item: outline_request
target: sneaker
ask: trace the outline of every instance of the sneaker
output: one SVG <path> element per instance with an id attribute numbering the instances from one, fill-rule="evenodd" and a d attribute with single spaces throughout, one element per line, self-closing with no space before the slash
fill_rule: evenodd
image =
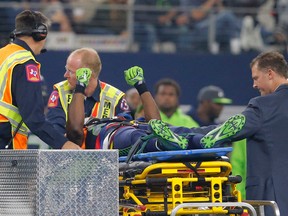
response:
<path id="1" fill-rule="evenodd" d="M 201 142 L 203 148 L 210 148 L 215 147 L 216 142 L 218 144 L 225 142 L 223 141 L 228 141 L 230 140 L 227 140 L 240 131 L 241 131 L 245 123 L 245 116 L 241 114 L 236 114 L 238 115 L 233 116 L 226 121 L 225 123 L 211 131 L 203 137 L 200 141 L 200 144 Z"/>
<path id="2" fill-rule="evenodd" d="M 161 120 L 151 119 L 148 124 L 151 130 L 155 137 L 157 137 L 158 140 L 160 144 L 162 150 L 183 150 L 187 149 L 188 145 L 188 139 L 185 138 L 185 137 L 178 135 L 171 131 L 169 127 L 163 122 Z"/>

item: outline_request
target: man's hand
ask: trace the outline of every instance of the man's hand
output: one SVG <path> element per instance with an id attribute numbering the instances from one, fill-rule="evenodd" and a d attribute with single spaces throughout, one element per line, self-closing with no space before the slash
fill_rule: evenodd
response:
<path id="1" fill-rule="evenodd" d="M 91 77 L 92 72 L 91 69 L 87 68 L 79 68 L 76 72 L 76 76 L 78 84 L 79 84 L 84 87 L 88 87 L 87 86 Z"/>
<path id="2" fill-rule="evenodd" d="M 144 73 L 142 68 L 137 66 L 136 66 L 129 68 L 130 69 L 124 71 L 124 73 L 125 79 L 128 85 L 135 86 L 135 84 L 139 85 L 143 83 L 144 81 Z"/>

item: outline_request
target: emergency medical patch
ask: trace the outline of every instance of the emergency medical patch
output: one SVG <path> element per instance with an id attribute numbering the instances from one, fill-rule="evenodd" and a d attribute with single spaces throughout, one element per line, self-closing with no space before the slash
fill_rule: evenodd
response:
<path id="1" fill-rule="evenodd" d="M 28 81 L 33 82 L 40 82 L 41 80 L 40 74 L 39 70 L 37 66 L 33 64 L 28 64 L 30 65 L 26 65 L 26 76 Z"/>
<path id="2" fill-rule="evenodd" d="M 50 96 L 49 99 L 48 103 L 48 107 L 52 108 L 57 106 L 58 105 L 58 101 L 59 97 L 58 91 L 53 91 Z"/>
<path id="3" fill-rule="evenodd" d="M 129 111 L 130 109 L 130 108 L 125 98 L 123 98 L 121 102 L 120 107 L 123 111 Z"/>

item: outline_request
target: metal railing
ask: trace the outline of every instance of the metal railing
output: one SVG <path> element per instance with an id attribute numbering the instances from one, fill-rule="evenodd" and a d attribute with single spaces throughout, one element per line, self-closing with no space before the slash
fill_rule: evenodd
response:
<path id="1" fill-rule="evenodd" d="M 228 202 L 224 203 L 186 203 L 180 204 L 173 209 L 171 213 L 171 216 L 176 216 L 178 211 L 181 209 L 185 208 L 198 207 L 198 208 L 201 207 L 242 207 L 249 210 L 250 215 L 253 216 L 257 216 L 257 215 L 256 211 L 252 205 L 247 203 L 241 202 L 234 202 L 236 203 L 231 202 Z"/>
<path id="2" fill-rule="evenodd" d="M 77 3 L 77 1 L 70 3 L 34 3 L 0 2 L 0 42 L 2 47 L 8 41 L 10 32 L 14 30 L 14 21 L 16 14 L 25 9 L 40 10 L 53 21 L 51 26 L 47 43 L 47 48 L 58 50 L 71 50 L 85 46 L 90 46 L 100 51 L 117 52 L 135 52 L 139 51 L 158 52 L 189 52 L 193 53 L 204 52 L 213 53 L 226 52 L 237 54 L 244 51 L 255 50 L 260 51 L 271 48 L 271 44 L 267 44 L 261 33 L 262 26 L 251 23 L 259 17 L 259 8 L 226 7 L 223 11 L 237 19 L 237 23 L 225 25 L 218 25 L 218 11 L 211 10 L 206 21 L 208 28 L 195 32 L 195 22 L 191 21 L 184 25 L 177 25 L 176 18 L 162 25 L 155 23 L 157 14 L 160 16 L 173 10 L 178 16 L 192 11 L 193 7 L 169 7 L 165 6 L 161 7 L 137 5 L 131 0 L 121 4 L 106 4 L 100 2 L 105 0 L 99 0 L 99 3 Z M 272 8 L 261 11 L 262 15 L 266 15 L 273 23 L 274 17 L 270 17 Z M 267 34 L 272 38 L 275 24 L 267 30 Z M 278 49 L 286 49 L 286 44 L 276 44 Z M 243 35 L 243 26 L 246 17 L 246 35 Z M 224 40 L 230 27 L 230 34 L 235 35 Z M 233 32 L 237 27 L 239 32 Z M 208 33 L 201 34 L 206 31 Z"/>

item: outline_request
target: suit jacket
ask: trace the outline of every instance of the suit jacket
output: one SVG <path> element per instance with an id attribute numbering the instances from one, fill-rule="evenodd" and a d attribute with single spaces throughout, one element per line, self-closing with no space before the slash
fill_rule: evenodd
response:
<path id="1" fill-rule="evenodd" d="M 281 215 L 288 215 L 288 188 L 286 184 L 288 183 L 288 85 L 281 85 L 275 92 L 269 95 L 258 97 L 251 99 L 247 107 L 242 113 L 246 118 L 246 122 L 242 130 L 235 135 L 234 135 L 232 140 L 237 139 L 247 138 L 247 171 L 246 194 L 248 200 L 272 200 L 276 201 L 280 209 Z M 271 208 L 270 207 L 265 209 L 266 215 L 275 215 L 270 212 Z"/>

